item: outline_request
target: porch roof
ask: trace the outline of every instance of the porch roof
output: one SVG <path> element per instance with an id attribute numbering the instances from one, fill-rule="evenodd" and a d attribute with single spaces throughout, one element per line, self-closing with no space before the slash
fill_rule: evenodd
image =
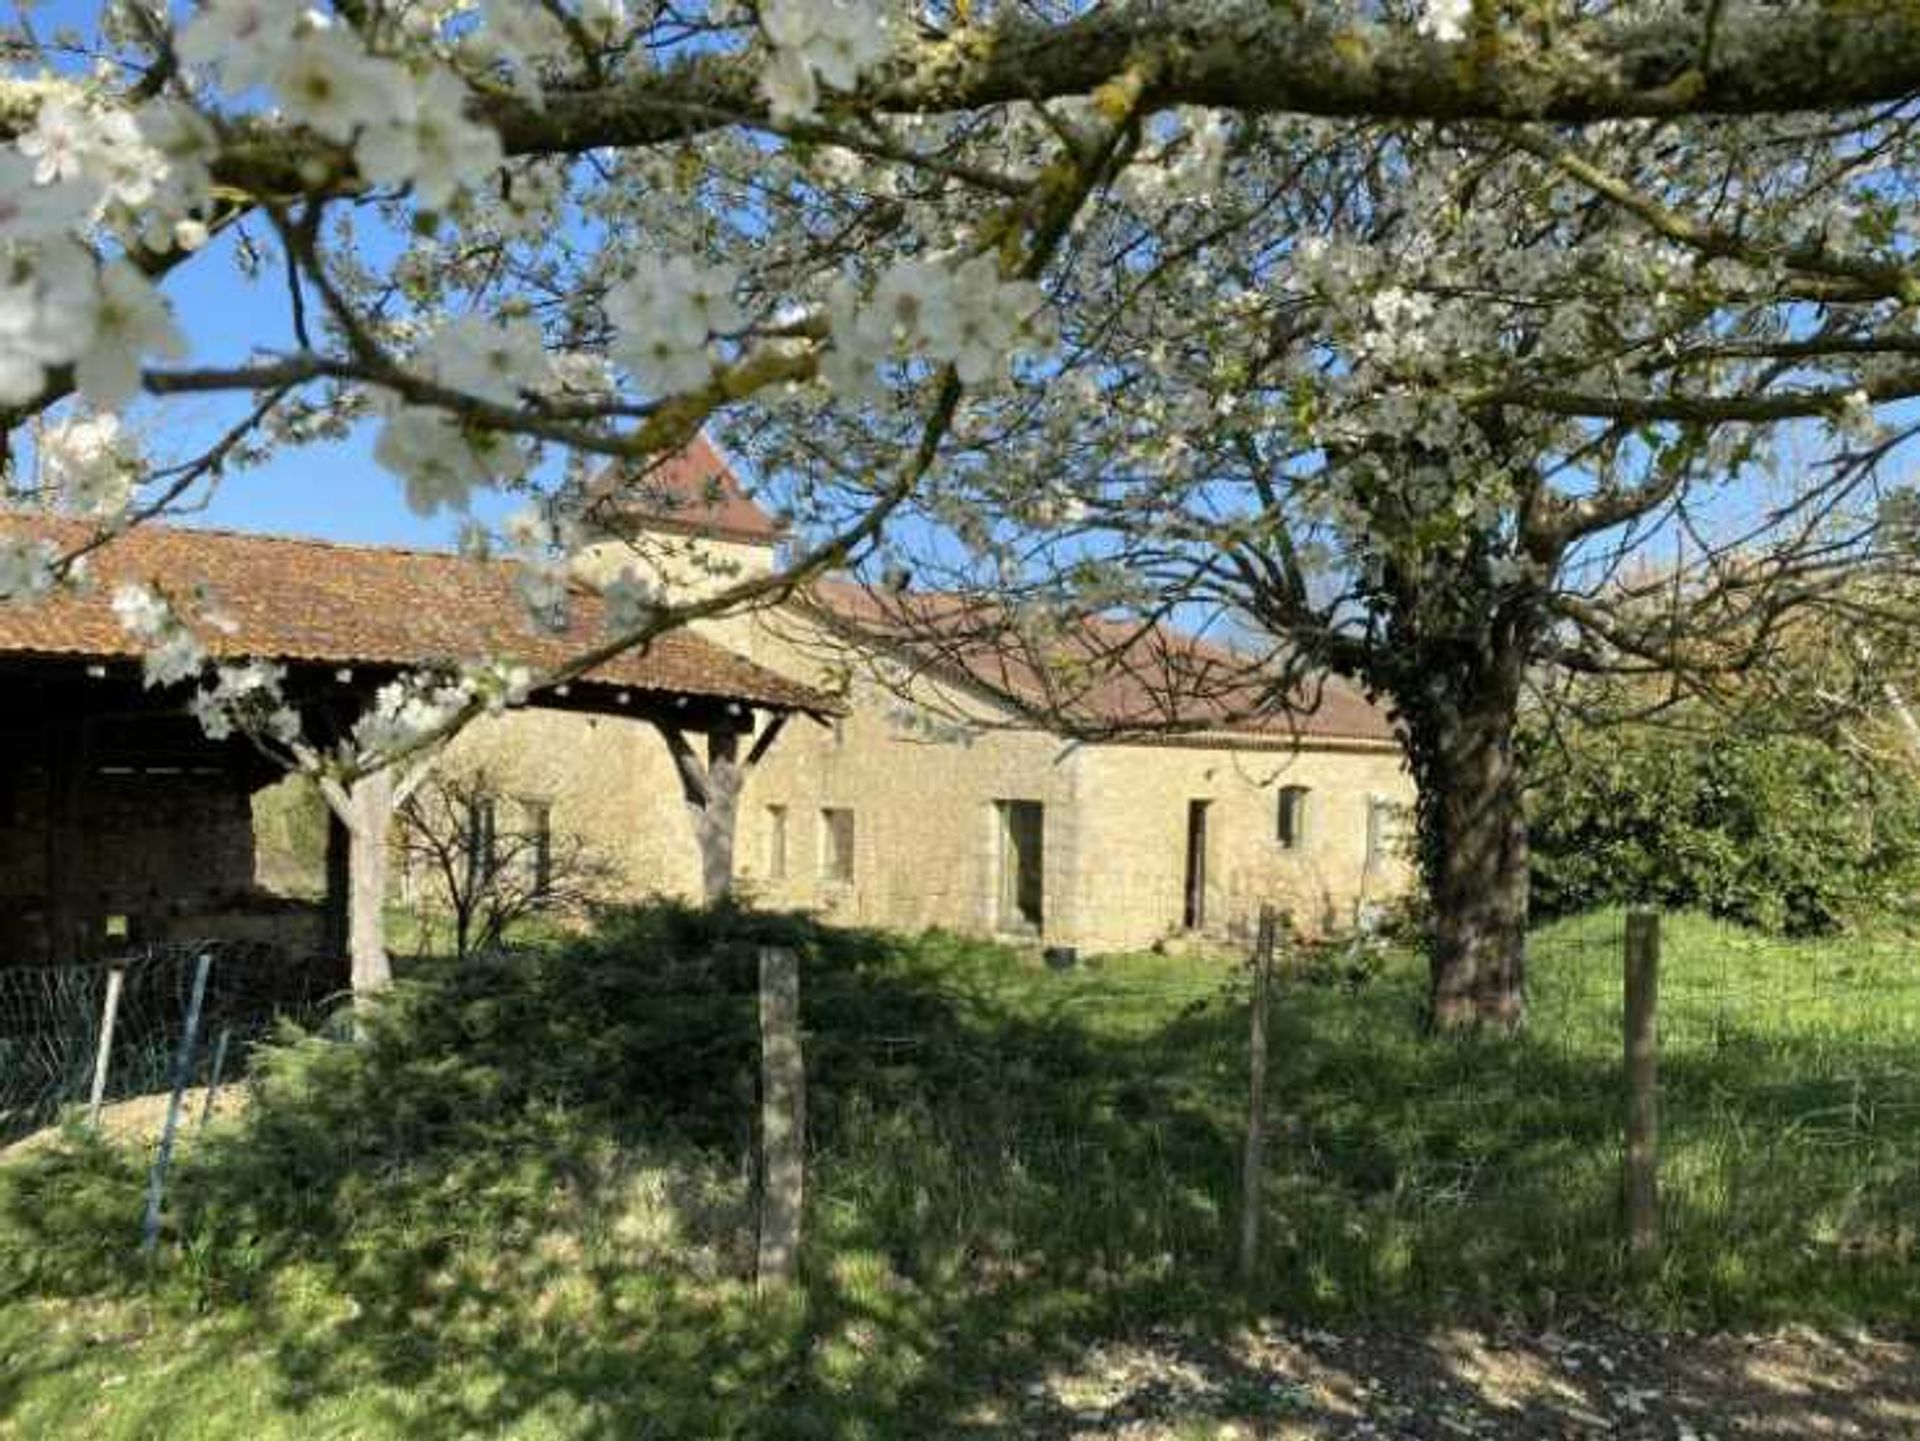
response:
<path id="1" fill-rule="evenodd" d="M 594 592 L 578 587 L 570 598 L 568 625 L 558 633 L 536 626 L 517 592 L 515 564 L 430 551 L 366 546 L 147 523 L 113 539 L 88 555 L 88 584 L 33 604 L 0 603 L 0 656 L 122 660 L 138 658 L 139 646 L 113 615 L 110 598 L 123 582 L 156 583 L 176 598 L 197 592 L 225 624 L 194 627 L 201 641 L 218 657 L 395 669 L 500 659 L 549 670 L 599 642 L 606 634 L 604 605 Z M 741 704 L 779 711 L 836 712 L 837 702 L 684 629 L 669 632 L 592 670 L 568 686 L 568 708 L 591 708 L 596 695 L 612 710 L 614 693 Z M 70 553 L 92 542 L 97 532 L 86 522 L 37 512 L 0 510 L 0 535 L 42 537 Z M 536 693 L 535 704 L 551 703 L 558 692 Z"/>

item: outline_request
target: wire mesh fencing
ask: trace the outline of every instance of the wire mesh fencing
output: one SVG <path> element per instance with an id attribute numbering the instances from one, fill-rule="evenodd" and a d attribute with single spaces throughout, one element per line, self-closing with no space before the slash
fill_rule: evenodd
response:
<path id="1" fill-rule="evenodd" d="M 209 959 L 207 987 L 195 1056 L 195 1085 L 212 1080 L 215 1061 L 230 1076 L 244 1070 L 246 1049 L 284 1017 L 310 1022 L 323 1014 L 340 985 L 331 967 L 293 960 L 278 948 L 260 943 L 209 941 L 145 946 L 112 960 L 54 966 L 0 967 L 0 1146 L 55 1123 L 69 1107 L 157 1093 L 167 1089 L 187 1020 L 193 978 L 201 957 Z"/>

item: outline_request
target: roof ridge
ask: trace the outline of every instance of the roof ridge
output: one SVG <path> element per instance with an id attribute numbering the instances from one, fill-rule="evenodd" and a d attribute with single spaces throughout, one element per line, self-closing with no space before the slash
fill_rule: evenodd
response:
<path id="1" fill-rule="evenodd" d="M 174 519 L 148 518 L 111 533 L 110 541 L 141 531 L 318 547 L 327 549 L 476 563 L 508 559 L 504 557 L 478 557 L 465 554 L 457 549 L 349 540 L 276 531 L 252 530 L 229 525 L 201 525 Z M 86 518 L 19 504 L 0 504 L 0 516 L 98 530 Z"/>

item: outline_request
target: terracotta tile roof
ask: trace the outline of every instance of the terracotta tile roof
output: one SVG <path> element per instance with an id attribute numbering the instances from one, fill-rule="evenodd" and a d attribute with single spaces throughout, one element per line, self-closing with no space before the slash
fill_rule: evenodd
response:
<path id="1" fill-rule="evenodd" d="M 1388 714 L 1343 678 L 1324 675 L 1296 688 L 1284 707 L 1270 703 L 1249 658 L 1166 626 L 1091 616 L 1049 643 L 1045 654 L 1014 633 L 1004 609 L 987 599 L 937 592 L 894 595 L 841 579 L 817 582 L 812 596 L 845 633 L 894 645 L 920 665 L 964 680 L 1035 714 L 1062 716 L 1061 728 L 1114 733 L 1133 739 L 1178 739 L 1199 734 L 1227 735 L 1271 743 L 1300 739 L 1391 743 L 1396 736 Z"/>
<path id="2" fill-rule="evenodd" d="M 740 542 L 773 545 L 784 536 L 784 528 L 749 496 L 732 467 L 702 433 L 685 448 L 640 471 L 616 464 L 602 470 L 589 487 L 597 498 L 628 524 Z"/>
<path id="3" fill-rule="evenodd" d="M 197 626 L 201 641 L 223 656 L 377 666 L 469 661 L 497 657 L 549 669 L 602 639 L 603 610 L 592 592 L 576 593 L 568 631 L 557 635 L 535 627 L 515 591 L 513 565 L 448 554 L 146 524 L 111 542 L 89 558 L 90 583 L 82 594 L 57 596 L 37 603 L 0 603 L 0 653 L 128 658 L 139 652 L 110 610 L 111 594 L 122 581 L 158 581 L 176 598 L 202 585 L 213 607 L 235 624 L 228 634 Z M 729 699 L 774 708 L 833 711 L 833 701 L 683 629 L 660 636 L 643 652 L 628 652 L 574 683 L 655 693 Z M 86 523 L 33 512 L 0 510 L 0 535 L 34 534 L 71 550 L 92 535 Z"/>

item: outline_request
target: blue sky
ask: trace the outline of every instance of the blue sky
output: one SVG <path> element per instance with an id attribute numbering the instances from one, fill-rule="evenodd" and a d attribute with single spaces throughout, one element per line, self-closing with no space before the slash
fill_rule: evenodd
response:
<path id="1" fill-rule="evenodd" d="M 348 440 L 287 448 L 259 468 L 233 471 L 223 478 L 203 511 L 182 519 L 194 523 L 362 542 L 452 545 L 459 519 L 447 512 L 426 520 L 409 511 L 396 478 L 375 464 L 371 452 L 374 427 L 362 424 Z M 247 280 L 227 254 L 208 253 L 179 268 L 164 287 L 189 342 L 195 363 L 240 362 L 253 347 L 291 345 L 284 286 L 277 267 L 257 282 Z M 151 443 L 164 451 L 185 452 L 245 412 L 249 400 L 243 396 L 169 401 L 146 412 L 154 424 Z M 481 508 L 488 514 L 507 508 L 498 498 Z"/>

